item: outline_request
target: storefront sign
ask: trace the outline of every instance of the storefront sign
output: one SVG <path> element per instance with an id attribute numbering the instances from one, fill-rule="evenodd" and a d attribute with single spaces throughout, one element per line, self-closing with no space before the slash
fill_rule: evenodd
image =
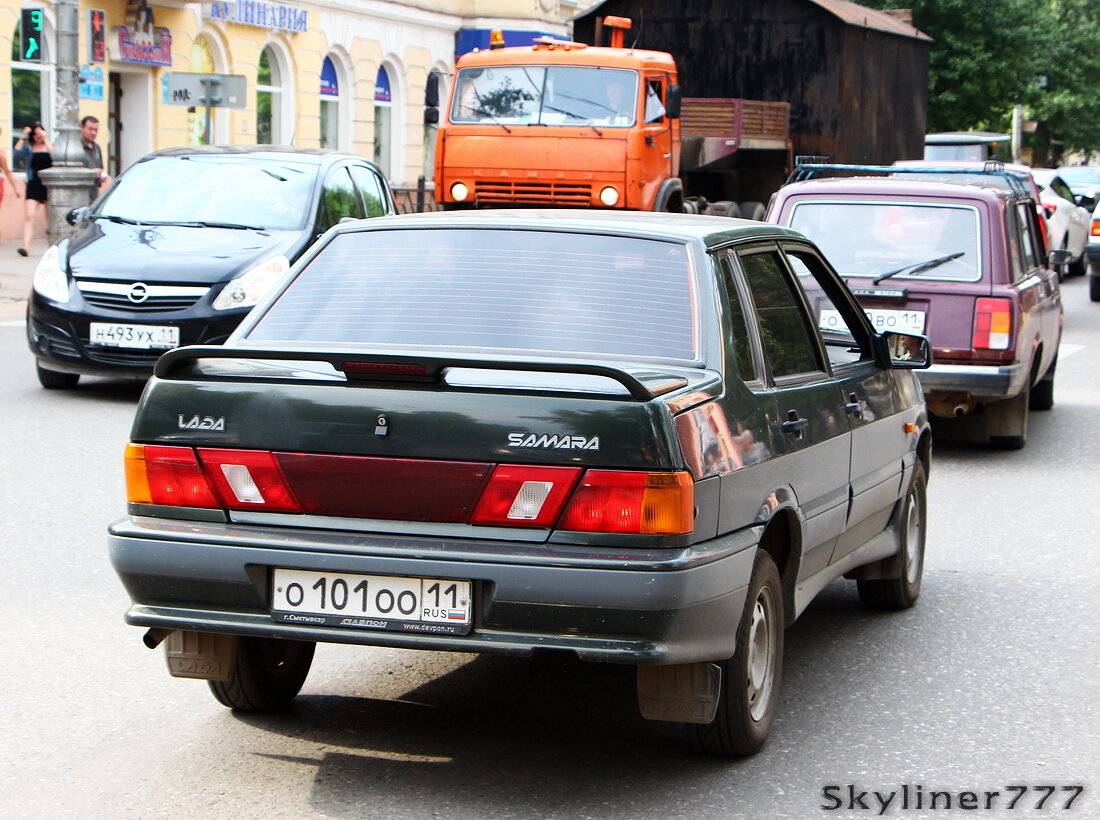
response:
<path id="1" fill-rule="evenodd" d="M 118 29 L 118 51 L 115 58 L 124 62 L 152 65 L 172 66 L 172 39 L 168 28 L 156 28 L 151 36 L 140 32 L 131 33 L 127 27 L 123 26 Z"/>
<path id="2" fill-rule="evenodd" d="M 104 100 L 104 73 L 102 68 L 98 66 L 85 65 L 80 67 L 79 74 L 79 98 L 83 100 L 100 101 Z"/>
<path id="3" fill-rule="evenodd" d="M 308 11 L 294 6 L 265 2 L 261 0 L 225 0 L 210 3 L 207 15 L 209 19 L 222 20 L 232 23 L 293 32 L 308 32 Z"/>

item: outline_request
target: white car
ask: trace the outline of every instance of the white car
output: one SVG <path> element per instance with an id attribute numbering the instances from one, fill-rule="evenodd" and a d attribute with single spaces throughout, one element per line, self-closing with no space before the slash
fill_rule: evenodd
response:
<path id="1" fill-rule="evenodd" d="M 1100 204 L 1092 214 L 1091 225 L 1088 238 L 1087 250 L 1090 301 L 1100 302 Z"/>
<path id="2" fill-rule="evenodd" d="M 1081 275 L 1085 273 L 1087 261 L 1085 252 L 1090 233 L 1091 213 L 1078 205 L 1075 195 L 1063 178 L 1053 169 L 1034 168 L 1031 173 L 1040 189 L 1042 206 L 1047 220 L 1048 242 L 1051 249 L 1067 249 L 1072 256 L 1062 271 L 1067 275 Z"/>

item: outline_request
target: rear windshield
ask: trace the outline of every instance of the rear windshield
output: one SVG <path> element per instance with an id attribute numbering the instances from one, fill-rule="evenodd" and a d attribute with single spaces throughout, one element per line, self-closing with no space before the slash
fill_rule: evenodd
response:
<path id="1" fill-rule="evenodd" d="M 846 202 L 804 202 L 796 204 L 790 218 L 790 226 L 815 241 L 838 272 L 845 276 L 876 277 L 892 272 L 892 278 L 934 279 L 960 281 L 977 281 L 981 277 L 979 220 L 977 210 L 970 206 Z M 910 273 L 907 269 L 923 267 Z"/>
<path id="2" fill-rule="evenodd" d="M 694 304 L 687 247 L 679 243 L 627 237 L 524 230 L 423 229 L 355 232 L 337 236 L 305 267 L 246 337 L 250 342 L 414 347 L 469 351 L 494 350 L 695 360 Z"/>

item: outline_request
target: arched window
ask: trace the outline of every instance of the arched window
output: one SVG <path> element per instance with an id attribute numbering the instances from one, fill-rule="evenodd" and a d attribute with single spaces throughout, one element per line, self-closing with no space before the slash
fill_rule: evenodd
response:
<path id="1" fill-rule="evenodd" d="M 323 60 L 320 82 L 320 144 L 322 148 L 339 149 L 343 142 L 341 125 L 343 114 L 342 110 L 344 94 L 337 62 L 328 56 Z"/>
<path id="2" fill-rule="evenodd" d="M 385 67 L 379 67 L 375 85 L 375 119 L 374 160 L 388 178 L 392 178 L 391 158 L 392 148 L 392 134 L 391 117 L 392 97 L 390 79 Z"/>
<path id="3" fill-rule="evenodd" d="M 200 145 L 217 141 L 215 126 L 218 108 L 210 108 L 211 118 L 209 137 L 208 141 L 206 137 L 206 107 L 200 107 L 188 108 L 187 145 Z M 199 34 L 193 42 L 190 54 L 188 71 L 198 73 L 216 73 L 215 64 L 209 42 L 205 36 Z"/>
<path id="4" fill-rule="evenodd" d="M 260 56 L 256 87 L 257 91 L 256 116 L 257 142 L 261 144 L 281 144 L 285 138 L 282 132 L 282 111 L 283 79 L 278 59 L 271 47 L 265 47 Z"/>
<path id="5" fill-rule="evenodd" d="M 46 36 L 41 38 L 42 62 L 24 62 L 20 53 L 21 31 L 17 20 L 12 39 L 11 62 L 12 123 L 11 146 L 22 134 L 22 129 L 33 122 L 42 122 L 48 132 L 52 130 L 52 118 L 49 102 L 52 96 L 50 92 L 53 67 L 53 56 L 50 52 L 50 46 L 53 41 L 52 29 L 47 25 Z M 22 170 L 21 158 L 15 157 L 16 170 Z"/>

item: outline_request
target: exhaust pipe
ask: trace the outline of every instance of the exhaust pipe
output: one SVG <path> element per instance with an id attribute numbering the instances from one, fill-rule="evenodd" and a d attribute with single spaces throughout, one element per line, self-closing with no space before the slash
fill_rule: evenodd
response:
<path id="1" fill-rule="evenodd" d="M 143 636 L 142 640 L 146 647 L 153 649 L 157 648 L 174 630 L 162 628 L 150 628 Z"/>

